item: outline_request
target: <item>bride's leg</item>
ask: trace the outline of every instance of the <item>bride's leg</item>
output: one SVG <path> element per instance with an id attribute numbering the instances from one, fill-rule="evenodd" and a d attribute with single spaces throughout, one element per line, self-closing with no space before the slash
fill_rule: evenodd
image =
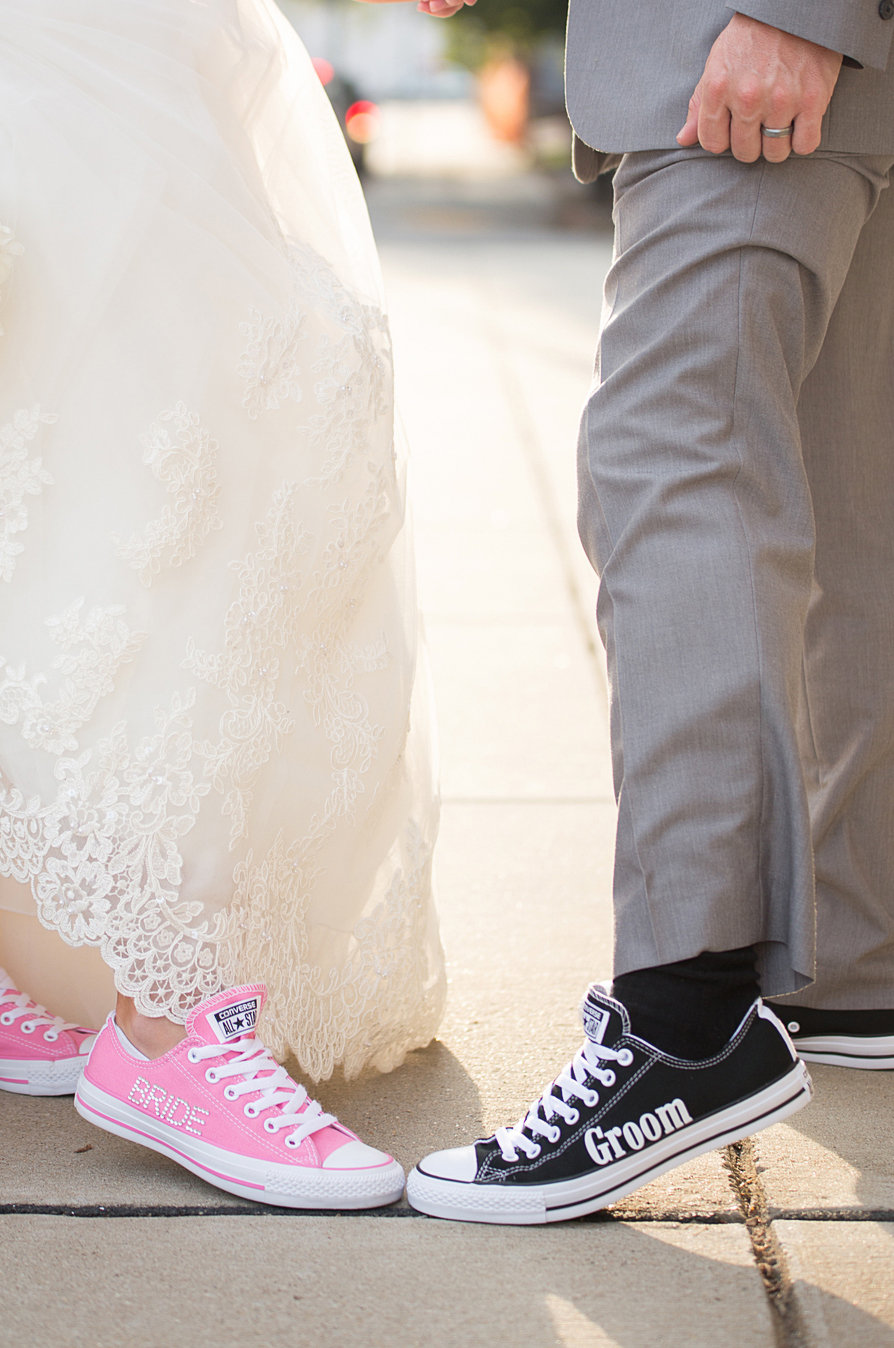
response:
<path id="1" fill-rule="evenodd" d="M 134 1000 L 119 993 L 117 997 L 115 1016 L 118 1027 L 132 1045 L 148 1058 L 153 1059 L 160 1057 L 178 1044 L 186 1035 L 185 1027 L 165 1017 L 149 1017 L 137 1011 Z"/>

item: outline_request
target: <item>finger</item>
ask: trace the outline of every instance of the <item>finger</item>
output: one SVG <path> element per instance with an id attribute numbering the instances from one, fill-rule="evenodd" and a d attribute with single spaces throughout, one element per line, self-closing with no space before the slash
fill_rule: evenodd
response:
<path id="1" fill-rule="evenodd" d="M 760 118 L 751 117 L 733 116 L 731 121 L 730 138 L 730 149 L 735 158 L 744 163 L 752 163 L 759 159 L 764 149 Z"/>
<path id="2" fill-rule="evenodd" d="M 762 153 L 765 160 L 772 163 L 781 163 L 789 157 L 792 147 L 792 135 L 775 136 L 766 134 L 767 129 L 788 131 L 792 127 L 801 110 L 800 100 L 793 98 L 792 92 L 777 88 L 768 92 L 762 103 L 761 116 Z"/>
<path id="3" fill-rule="evenodd" d="M 689 102 L 687 118 L 676 139 L 679 144 L 684 147 L 690 147 L 698 143 L 698 119 L 700 104 L 700 96 L 697 88 Z"/>
<path id="4" fill-rule="evenodd" d="M 723 153 L 730 148 L 730 113 L 728 108 L 724 106 L 708 110 L 703 101 L 698 120 L 698 139 L 703 148 L 711 153 L 718 154 Z"/>
<path id="5" fill-rule="evenodd" d="M 822 126 L 822 116 L 811 108 L 802 108 L 794 122 L 794 130 L 791 142 L 791 151 L 798 155 L 805 155 L 813 153 L 820 145 Z"/>
<path id="6" fill-rule="evenodd" d="M 725 152 L 730 147 L 730 111 L 727 101 L 727 91 L 725 79 L 719 78 L 710 78 L 704 75 L 696 90 L 700 100 L 698 112 L 698 140 L 705 150 L 717 154 Z"/>
<path id="7" fill-rule="evenodd" d="M 769 163 L 782 163 L 789 157 L 792 147 L 792 136 L 768 137 L 762 128 L 762 152 L 764 157 Z M 779 123 L 774 123 L 774 127 L 778 125 L 781 128 L 791 124 L 780 121 Z"/>

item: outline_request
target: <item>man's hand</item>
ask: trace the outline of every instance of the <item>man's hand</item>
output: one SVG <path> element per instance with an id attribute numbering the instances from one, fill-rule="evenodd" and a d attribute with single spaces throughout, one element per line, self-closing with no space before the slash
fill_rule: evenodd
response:
<path id="1" fill-rule="evenodd" d="M 474 5 L 478 0 L 418 0 L 417 7 L 419 11 L 440 18 L 450 18 L 467 5 Z M 361 0 L 361 2 L 372 3 L 396 3 L 400 0 Z"/>
<path id="2" fill-rule="evenodd" d="M 842 59 L 840 54 L 737 13 L 714 43 L 701 78 L 690 101 L 687 120 L 676 140 L 684 148 L 700 143 L 704 149 L 717 154 L 730 150 L 739 161 L 754 162 L 763 154 L 768 161 L 781 162 L 792 152 L 803 155 L 813 152 L 820 144 L 821 122 L 836 85 Z M 779 129 L 794 125 L 792 137 L 768 138 L 762 134 L 761 126 Z"/>
<path id="3" fill-rule="evenodd" d="M 467 5 L 474 5 L 478 0 L 419 0 L 417 7 L 419 11 L 440 18 L 450 18 Z"/>

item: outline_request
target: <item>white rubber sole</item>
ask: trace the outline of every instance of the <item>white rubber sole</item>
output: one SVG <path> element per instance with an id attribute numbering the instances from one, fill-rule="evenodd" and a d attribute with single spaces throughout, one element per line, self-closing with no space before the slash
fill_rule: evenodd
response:
<path id="1" fill-rule="evenodd" d="M 107 1131 L 163 1154 L 215 1187 L 250 1200 L 283 1207 L 324 1210 L 358 1210 L 383 1206 L 398 1201 L 404 1190 L 404 1173 L 398 1162 L 391 1160 L 380 1166 L 358 1170 L 327 1170 L 294 1164 L 280 1164 L 238 1155 L 186 1135 L 147 1115 L 82 1078 L 75 1096 L 75 1108 L 84 1119 Z"/>
<path id="2" fill-rule="evenodd" d="M 806 1037 L 794 1040 L 797 1052 L 805 1061 L 829 1065 L 869 1070 L 894 1070 L 894 1036 L 860 1036 L 826 1035 Z"/>
<path id="3" fill-rule="evenodd" d="M 0 1090 L 36 1096 L 57 1096 L 74 1094 L 87 1060 L 85 1055 L 75 1059 L 62 1059 L 54 1062 L 43 1060 L 28 1061 L 0 1059 Z"/>
<path id="4" fill-rule="evenodd" d="M 810 1101 L 813 1091 L 807 1070 L 799 1060 L 783 1078 L 744 1101 L 709 1116 L 651 1145 L 647 1152 L 636 1153 L 603 1169 L 595 1169 L 574 1179 L 541 1185 L 465 1182 L 438 1178 L 416 1167 L 407 1178 L 407 1196 L 412 1207 L 428 1215 L 454 1220 L 513 1225 L 545 1224 L 583 1216 L 611 1204 L 669 1170 L 701 1154 L 739 1140 L 796 1112 Z"/>

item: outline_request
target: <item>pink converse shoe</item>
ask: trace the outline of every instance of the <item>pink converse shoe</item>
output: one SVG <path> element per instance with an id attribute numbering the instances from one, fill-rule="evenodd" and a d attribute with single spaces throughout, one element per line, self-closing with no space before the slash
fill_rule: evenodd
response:
<path id="1" fill-rule="evenodd" d="M 0 1089 L 11 1092 L 42 1096 L 73 1094 L 96 1034 L 51 1014 L 43 1007 L 18 990 L 4 970 L 0 969 Z"/>
<path id="2" fill-rule="evenodd" d="M 74 1100 L 80 1115 L 100 1127 L 165 1154 L 211 1184 L 239 1196 L 278 1206 L 323 1209 L 362 1209 L 394 1203 L 403 1193 L 404 1177 L 401 1167 L 389 1156 L 367 1146 L 316 1103 L 284 1070 L 252 1032 L 267 991 L 262 985 L 246 985 L 216 995 L 195 1008 L 188 1018 L 186 1039 L 160 1058 L 147 1060 L 125 1038 L 111 1016 L 99 1035 Z"/>

